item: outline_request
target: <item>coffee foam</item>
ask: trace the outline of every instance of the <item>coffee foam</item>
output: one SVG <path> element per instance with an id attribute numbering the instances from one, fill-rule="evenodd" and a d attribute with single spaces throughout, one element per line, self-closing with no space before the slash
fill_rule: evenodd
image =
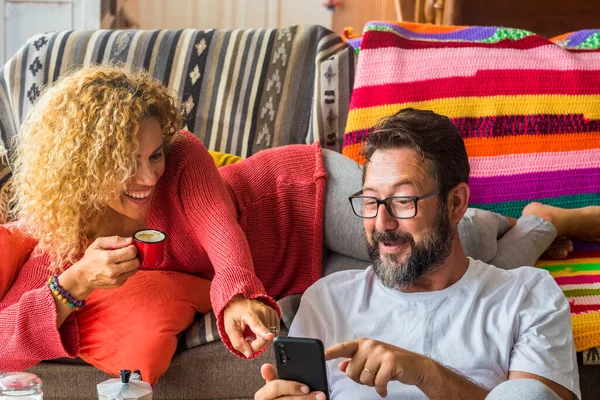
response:
<path id="1" fill-rule="evenodd" d="M 149 229 L 147 230 L 140 231 L 135 234 L 135 238 L 138 240 L 151 243 L 158 242 L 165 240 L 165 236 L 162 232 L 154 230 Z"/>

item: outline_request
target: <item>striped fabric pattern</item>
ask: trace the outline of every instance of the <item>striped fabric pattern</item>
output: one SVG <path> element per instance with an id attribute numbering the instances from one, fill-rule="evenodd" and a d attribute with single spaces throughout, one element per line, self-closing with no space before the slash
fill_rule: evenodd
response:
<path id="1" fill-rule="evenodd" d="M 119 62 L 127 69 L 144 69 L 174 91 L 185 113 L 185 127 L 201 139 L 208 149 L 247 157 L 261 150 L 287 144 L 320 142 L 322 147 L 340 151 L 353 81 L 355 53 L 339 36 L 320 26 L 293 26 L 284 28 L 223 31 L 217 30 L 122 30 L 66 31 L 33 36 L 0 71 L 0 224 L 8 220 L 8 196 L 11 175 L 6 155 L 11 153 L 11 139 L 18 134 L 20 125 L 44 88 L 74 68 Z M 219 339 L 214 314 L 200 315 L 182 340 L 182 347 L 191 347 Z"/>
<path id="2" fill-rule="evenodd" d="M 340 151 L 346 121 L 354 70 L 355 56 L 350 47 L 342 41 L 340 36 L 320 26 L 292 26 L 280 29 L 221 30 L 109 30 L 57 32 L 33 36 L 0 71 L 0 144 L 10 151 L 10 139 L 17 134 L 21 123 L 45 87 L 70 70 L 95 64 L 122 63 L 126 68 L 145 69 L 175 92 L 186 115 L 185 127 L 201 139 L 208 149 L 247 157 L 261 150 L 286 144 L 320 142 L 323 147 Z M 0 209 L 0 223 L 6 219 L 6 209 Z"/>
<path id="3" fill-rule="evenodd" d="M 110 30 L 57 32 L 33 37 L 5 66 L 0 76 L 2 102 L 5 107 L 0 118 L 4 143 L 18 132 L 18 127 L 43 88 L 61 75 L 76 67 L 120 61 L 128 68 L 143 68 L 176 92 L 187 115 L 187 128 L 201 138 L 210 150 L 222 151 L 246 157 L 262 149 L 289 143 L 310 143 L 319 139 L 326 148 L 341 150 L 340 137 L 346 121 L 344 106 L 349 100 L 354 59 L 349 48 L 339 36 L 319 26 L 294 26 L 278 30 L 272 29 L 220 31 L 216 30 Z M 335 110 L 324 100 L 330 96 L 335 96 Z M 337 134 L 327 140 L 321 132 Z"/>
<path id="4" fill-rule="evenodd" d="M 563 47 L 573 49 L 589 49 L 594 50 L 600 48 L 600 29 L 596 29 L 594 30 L 584 30 L 568 33 L 552 38 L 551 41 Z"/>
<path id="5" fill-rule="evenodd" d="M 10 168 L 8 162 L 8 156 L 6 151 L 0 142 L 0 223 L 4 223 L 8 220 L 8 216 L 9 204 L 11 185 L 10 187 L 11 179 Z"/>
<path id="6" fill-rule="evenodd" d="M 343 154 L 358 160 L 361 141 L 372 129 L 378 119 L 406 107 L 432 110 L 452 119 L 464 139 L 471 164 L 471 206 L 517 218 L 526 204 L 534 200 L 566 208 L 600 204 L 600 43 L 598 30 L 575 32 L 549 40 L 523 30 L 491 27 L 449 27 L 409 23 L 372 22 L 367 25 L 362 38 L 345 38 L 359 56 L 344 143 Z M 575 250 L 568 260 L 557 262 L 539 261 L 538 266 L 549 270 L 570 300 L 576 346 L 579 351 L 600 346 L 600 244 L 575 243 Z"/>

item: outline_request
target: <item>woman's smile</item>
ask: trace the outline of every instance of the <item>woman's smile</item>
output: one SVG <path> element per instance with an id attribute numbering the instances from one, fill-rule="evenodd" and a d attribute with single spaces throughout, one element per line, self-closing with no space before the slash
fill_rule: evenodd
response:
<path id="1" fill-rule="evenodd" d="M 154 187 L 148 189 L 142 190 L 124 190 L 124 194 L 127 199 L 132 202 L 139 205 L 143 205 L 150 201 L 153 191 Z"/>

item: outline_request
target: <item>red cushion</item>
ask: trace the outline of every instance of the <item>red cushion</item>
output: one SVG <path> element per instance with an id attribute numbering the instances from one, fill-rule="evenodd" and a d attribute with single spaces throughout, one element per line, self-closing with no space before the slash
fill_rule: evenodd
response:
<path id="1" fill-rule="evenodd" d="M 20 268 L 28 258 L 36 243 L 33 239 L 22 234 L 17 228 L 17 223 L 9 223 L 0 226 L 0 300 L 11 286 Z"/>
<path id="2" fill-rule="evenodd" d="M 138 272 L 121 287 L 116 289 L 96 290 L 88 297 L 86 306 L 77 312 L 80 334 L 80 357 L 87 362 L 108 373 L 117 376 L 120 369 L 140 370 L 144 380 L 154 385 L 159 377 L 166 372 L 177 346 L 178 337 L 193 321 L 196 312 L 207 313 L 211 309 L 209 297 L 210 280 L 178 272 L 145 270 Z"/>

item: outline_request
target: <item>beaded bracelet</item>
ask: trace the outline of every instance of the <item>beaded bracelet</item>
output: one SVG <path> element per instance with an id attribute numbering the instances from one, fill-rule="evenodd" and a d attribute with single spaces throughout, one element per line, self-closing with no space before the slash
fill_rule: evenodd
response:
<path id="1" fill-rule="evenodd" d="M 69 305 L 72 309 L 78 310 L 85 306 L 85 300 L 78 300 L 72 297 L 68 291 L 61 287 L 58 281 L 59 274 L 54 274 L 48 281 L 49 286 L 54 296 L 60 301 Z"/>

